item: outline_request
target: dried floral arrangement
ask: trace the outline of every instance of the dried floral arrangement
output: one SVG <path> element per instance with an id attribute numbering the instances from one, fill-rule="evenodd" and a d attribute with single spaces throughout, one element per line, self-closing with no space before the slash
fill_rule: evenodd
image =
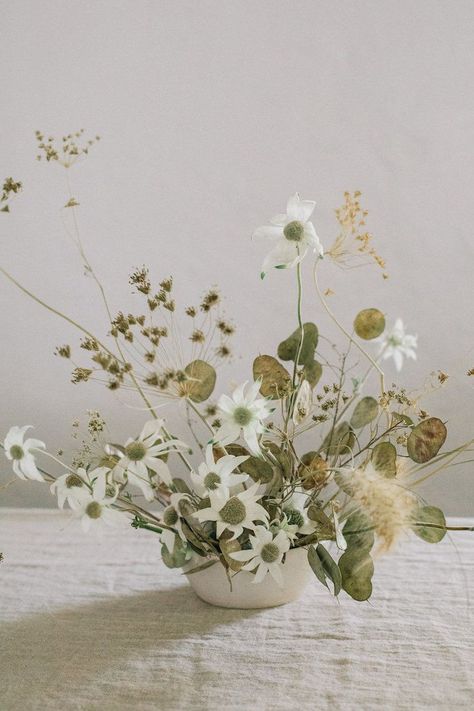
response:
<path id="1" fill-rule="evenodd" d="M 269 575 L 280 585 L 287 555 L 294 548 L 306 548 L 308 564 L 319 581 L 337 595 L 342 590 L 356 600 L 367 600 L 371 596 L 375 557 L 411 532 L 429 543 L 440 542 L 450 528 L 441 509 L 427 504 L 416 491 L 419 484 L 452 465 L 461 454 L 471 450 L 474 439 L 448 451 L 441 451 L 447 435 L 445 422 L 421 409 L 421 396 L 394 385 L 387 388 L 381 363 L 390 358 L 399 372 L 406 358 L 416 359 L 417 337 L 407 334 L 400 318 L 388 329 L 383 312 L 371 306 L 352 317 L 352 328 L 341 325 L 328 304 L 331 290 L 321 293 L 317 273 L 328 259 L 344 267 L 372 262 L 387 277 L 384 260 L 377 254 L 366 226 L 367 212 L 361 207 L 361 192 L 345 193 L 343 206 L 335 212 L 339 231 L 332 246 L 324 251 L 311 220 L 315 202 L 291 196 L 285 212 L 254 232 L 254 238 L 268 240 L 272 247 L 263 264 L 261 278 L 272 268 L 295 270 L 295 329 L 272 353 L 255 356 L 248 381 L 214 401 L 217 369 L 230 355 L 234 327 L 222 311 L 219 291 L 209 289 L 196 306 L 177 308 L 172 277 L 154 285 L 147 267 L 138 268 L 130 275 L 130 286 L 144 299 L 140 313 L 111 313 L 103 287 L 88 260 L 80 238 L 76 213 L 79 203 L 70 189 L 69 170 L 100 139 L 86 140 L 82 131 L 56 139 L 37 133 L 38 159 L 59 164 L 65 169 L 69 193 L 64 208 L 71 215 L 72 234 L 87 273 L 97 284 L 111 328 L 103 339 L 35 296 L 3 269 L 2 273 L 27 295 L 78 328 L 81 333 L 80 350 L 89 361 L 78 363 L 70 345 L 59 346 L 55 354 L 73 363 L 72 383 L 96 381 L 113 391 L 135 391 L 149 414 L 140 433 L 121 443 L 108 435 L 106 423 L 98 412 L 89 412 L 88 436 L 70 462 L 47 451 L 44 442 L 27 436 L 28 427 L 12 427 L 3 440 L 3 451 L 20 479 L 48 482 L 60 508 L 67 504 L 86 530 L 123 523 L 158 534 L 164 564 L 191 573 L 222 564 L 230 583 L 243 570 L 253 572 L 256 585 Z M 315 323 L 303 321 L 301 262 L 305 257 L 314 259 L 313 282 L 323 313 L 336 324 L 344 340 L 341 348 L 323 340 Z M 183 424 L 189 431 L 191 446 L 172 434 L 157 413 L 163 402 L 182 404 Z M 11 198 L 21 191 L 21 183 L 8 178 L 4 184 L 0 210 L 8 212 Z M 311 439 L 311 450 L 300 451 L 301 435 Z M 179 329 L 179 314 L 188 321 L 187 333 Z M 440 371 L 434 379 L 440 387 L 448 377 Z M 376 381 L 373 394 L 363 393 L 370 380 Z"/>

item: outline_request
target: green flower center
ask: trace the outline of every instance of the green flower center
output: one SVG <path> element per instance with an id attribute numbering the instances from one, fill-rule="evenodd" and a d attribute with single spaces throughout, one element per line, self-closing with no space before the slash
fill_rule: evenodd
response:
<path id="1" fill-rule="evenodd" d="M 93 501 L 87 505 L 86 509 L 86 513 L 90 518 L 94 519 L 98 519 L 101 515 L 102 507 L 99 502 Z"/>
<path id="2" fill-rule="evenodd" d="M 301 512 L 297 510 L 291 509 L 285 511 L 289 525 L 295 525 L 299 527 L 304 526 L 304 518 Z"/>
<path id="3" fill-rule="evenodd" d="M 169 526 L 173 526 L 177 523 L 178 519 L 178 514 L 173 506 L 168 506 L 165 510 L 163 514 L 163 520 L 165 524 Z"/>
<path id="4" fill-rule="evenodd" d="M 221 478 L 217 473 L 213 472 L 209 472 L 204 479 L 204 484 L 205 488 L 209 490 L 216 490 L 221 483 Z"/>
<path id="5" fill-rule="evenodd" d="M 222 521 L 231 525 L 237 525 L 246 519 L 246 510 L 245 506 L 240 499 L 236 497 L 231 497 L 219 512 Z"/>
<path id="6" fill-rule="evenodd" d="M 143 459 L 146 454 L 147 449 L 143 443 L 138 441 L 134 441 L 125 447 L 127 457 L 132 461 L 138 461 Z"/>
<path id="7" fill-rule="evenodd" d="M 83 482 L 81 478 L 76 474 L 72 474 L 67 477 L 65 481 L 67 489 L 68 488 L 79 487 L 83 487 Z"/>
<path id="8" fill-rule="evenodd" d="M 260 555 L 262 559 L 265 563 L 272 563 L 276 561 L 280 556 L 280 551 L 278 547 L 275 543 L 272 542 L 265 544 L 262 548 Z"/>
<path id="9" fill-rule="evenodd" d="M 402 340 L 399 336 L 393 335 L 392 335 L 388 338 L 388 342 L 390 346 L 397 347 L 401 345 L 402 345 Z"/>
<path id="10" fill-rule="evenodd" d="M 251 411 L 247 408 L 242 406 L 238 406 L 234 411 L 233 416 L 236 423 L 241 426 L 244 427 L 250 423 L 252 419 L 252 415 Z"/>
<path id="11" fill-rule="evenodd" d="M 304 233 L 304 225 L 299 221 L 294 220 L 288 223 L 285 227 L 283 231 L 284 235 L 288 241 L 299 242 L 302 240 Z"/>
<path id="12" fill-rule="evenodd" d="M 13 445 L 10 449 L 10 454 L 12 458 L 16 460 L 20 460 L 22 459 L 24 455 L 24 451 L 21 446 L 17 445 Z"/>

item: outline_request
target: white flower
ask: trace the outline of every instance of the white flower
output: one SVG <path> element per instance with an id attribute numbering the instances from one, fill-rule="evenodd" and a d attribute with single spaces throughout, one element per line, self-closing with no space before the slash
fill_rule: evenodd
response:
<path id="1" fill-rule="evenodd" d="M 86 470 L 82 468 L 78 468 L 76 472 L 67 473 L 57 478 L 50 487 L 51 493 L 57 495 L 59 508 L 63 509 L 65 501 L 71 505 L 71 500 L 77 501 L 87 494 L 89 490 L 87 485 L 88 479 Z M 104 472 L 108 471 L 104 468 L 101 468 Z"/>
<path id="2" fill-rule="evenodd" d="M 205 463 L 201 463 L 198 468 L 198 473 L 191 472 L 191 479 L 196 489 L 197 493 L 201 496 L 207 496 L 212 492 L 219 489 L 227 495 L 231 488 L 240 484 L 248 479 L 248 474 L 233 473 L 241 464 L 248 459 L 248 456 L 240 456 L 226 455 L 222 457 L 215 463 L 213 445 L 209 444 L 206 449 L 206 459 Z"/>
<path id="3" fill-rule="evenodd" d="M 112 445 L 106 451 L 119 455 L 120 459 L 112 471 L 115 480 L 123 483 L 128 479 L 129 483 L 139 487 L 147 501 L 153 501 L 154 493 L 148 470 L 155 472 L 162 481 L 169 485 L 173 484 L 170 471 L 166 463 L 160 457 L 166 454 L 184 448 L 188 449 L 186 444 L 178 440 L 171 440 L 165 441 L 162 430 L 164 420 L 152 420 L 146 423 L 137 439 L 127 439 L 123 453 Z"/>
<path id="4" fill-rule="evenodd" d="M 240 562 L 246 562 L 242 569 L 249 571 L 257 568 L 253 583 L 258 583 L 262 581 L 269 572 L 277 584 L 281 587 L 283 586 L 283 578 L 280 566 L 282 561 L 283 555 L 290 549 L 290 540 L 284 531 L 280 531 L 274 538 L 271 531 L 262 526 L 255 527 L 254 535 L 248 536 L 253 549 L 239 551 L 229 554 L 229 556 Z"/>
<path id="5" fill-rule="evenodd" d="M 69 504 L 75 513 L 81 520 L 82 527 L 84 531 L 89 531 L 91 527 L 98 529 L 104 525 L 108 526 L 112 526 L 117 524 L 123 520 L 123 513 L 110 507 L 117 499 L 118 489 L 113 497 L 106 496 L 106 477 L 104 474 L 104 468 L 100 468 L 99 474 L 92 484 L 92 491 L 85 492 L 84 495 L 77 499 L 73 498 L 69 499 Z M 90 477 L 94 478 L 95 472 L 91 472 Z"/>
<path id="6" fill-rule="evenodd" d="M 295 400 L 292 418 L 295 425 L 297 425 L 304 421 L 309 414 L 312 404 L 312 390 L 309 383 L 306 379 L 302 381 Z"/>
<path id="7" fill-rule="evenodd" d="M 235 389 L 231 397 L 222 394 L 217 404 L 219 412 L 218 416 L 222 424 L 216 434 L 215 441 L 224 446 L 238 439 L 241 432 L 252 454 L 257 456 L 261 454 L 257 436 L 264 432 L 265 428 L 262 422 L 272 413 L 274 408 L 269 400 L 258 397 L 261 381 L 255 381 L 249 388 L 245 395 L 244 392 L 248 381 Z"/>
<path id="8" fill-rule="evenodd" d="M 393 328 L 389 333 L 385 334 L 374 341 L 380 343 L 379 355 L 385 360 L 389 358 L 393 358 L 397 372 L 401 371 L 403 364 L 404 357 L 416 360 L 417 335 L 406 335 L 402 319 L 398 318 L 395 323 Z"/>
<path id="9" fill-rule="evenodd" d="M 286 519 L 286 524 L 282 528 L 287 531 L 287 535 L 293 540 L 296 538 L 296 534 L 309 535 L 315 531 L 317 524 L 308 518 L 307 511 L 305 505 L 308 499 L 308 495 L 298 492 L 294 492 L 290 500 L 284 505 L 283 509 Z"/>
<path id="10" fill-rule="evenodd" d="M 270 220 L 271 224 L 257 229 L 252 237 L 268 239 L 276 243 L 274 247 L 263 262 L 261 275 L 262 279 L 269 267 L 288 268 L 293 267 L 304 258 L 308 250 L 311 249 L 323 257 L 323 248 L 315 231 L 313 224 L 309 220 L 315 206 L 315 201 L 301 200 L 297 192 L 288 199 L 286 214 L 279 214 Z"/>
<path id="11" fill-rule="evenodd" d="M 15 474 L 22 479 L 44 481 L 42 474 L 38 471 L 32 451 L 40 449 L 45 449 L 46 445 L 42 441 L 31 438 L 24 440 L 25 432 L 32 426 L 22 426 L 24 427 L 13 426 L 8 432 L 3 443 L 5 454 L 8 459 L 13 462 L 12 466 Z"/>
<path id="12" fill-rule="evenodd" d="M 259 487 L 258 481 L 248 489 L 233 496 L 218 490 L 210 493 L 210 507 L 196 511 L 193 515 L 201 522 L 216 521 L 216 532 L 218 539 L 226 529 L 233 532 L 232 540 L 236 538 L 243 533 L 243 529 L 256 530 L 255 521 L 265 521 L 270 517 L 267 512 L 257 501 L 262 495 L 255 495 Z"/>

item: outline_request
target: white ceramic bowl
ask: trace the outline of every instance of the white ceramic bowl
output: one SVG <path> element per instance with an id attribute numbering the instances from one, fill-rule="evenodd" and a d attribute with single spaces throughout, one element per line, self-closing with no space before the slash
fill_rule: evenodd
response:
<path id="1" fill-rule="evenodd" d="M 232 591 L 224 569 L 219 562 L 201 571 L 187 576 L 190 584 L 198 597 L 210 604 L 222 607 L 244 609 L 273 607 L 285 604 L 298 598 L 302 592 L 312 574 L 310 567 L 307 561 L 307 551 L 301 547 L 287 551 L 285 563 L 281 568 L 283 576 L 284 584 L 281 589 L 268 573 L 261 583 L 254 584 L 255 575 L 242 570 L 232 578 Z"/>

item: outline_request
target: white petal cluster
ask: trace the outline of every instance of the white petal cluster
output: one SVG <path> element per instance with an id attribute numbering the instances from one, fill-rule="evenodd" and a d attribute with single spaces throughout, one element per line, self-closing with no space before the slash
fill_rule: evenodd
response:
<path id="1" fill-rule="evenodd" d="M 34 453 L 39 450 L 45 449 L 45 445 L 42 441 L 32 438 L 24 439 L 26 431 L 32 426 L 12 426 L 8 432 L 4 440 L 3 444 L 5 455 L 12 463 L 12 467 L 15 474 L 20 478 L 26 480 L 31 480 L 44 481 L 44 478 L 36 465 Z"/>
<path id="2" fill-rule="evenodd" d="M 407 335 L 402 319 L 398 318 L 395 323 L 391 331 L 383 335 L 374 341 L 380 344 L 379 356 L 384 360 L 391 358 L 394 360 L 396 369 L 399 373 L 403 366 L 404 358 L 410 358 L 416 361 L 417 355 L 416 351 L 417 345 L 417 335 Z"/>
<path id="3" fill-rule="evenodd" d="M 227 530 L 233 533 L 232 540 L 243 534 L 244 529 L 255 531 L 257 521 L 263 522 L 268 520 L 269 514 L 258 502 L 262 495 L 256 494 L 260 484 L 256 483 L 246 490 L 234 495 L 223 489 L 210 492 L 210 507 L 196 511 L 193 515 L 201 522 L 216 522 L 216 534 L 218 538 Z"/>
<path id="4" fill-rule="evenodd" d="M 278 214 L 270 220 L 270 225 L 259 227 L 252 236 L 256 239 L 263 239 L 273 242 L 274 246 L 263 262 L 261 276 L 264 277 L 269 268 L 291 268 L 301 262 L 309 250 L 316 252 L 322 257 L 324 252 L 313 224 L 309 221 L 315 206 L 315 201 L 301 200 L 297 192 L 287 200 L 286 214 Z"/>
<path id="5" fill-rule="evenodd" d="M 211 443 L 206 447 L 205 461 L 198 466 L 198 472 L 191 472 L 191 479 L 194 485 L 196 491 L 200 496 L 204 497 L 217 490 L 221 490 L 224 494 L 228 494 L 231 488 L 241 484 L 249 478 L 247 474 L 236 473 L 236 469 L 244 462 L 248 459 L 248 456 L 235 456 L 227 454 L 215 461 L 213 447 Z"/>
<path id="6" fill-rule="evenodd" d="M 290 548 L 290 540 L 284 531 L 279 531 L 275 538 L 271 531 L 262 526 L 257 526 L 254 530 L 254 534 L 249 536 L 251 545 L 251 549 L 238 551 L 229 555 L 238 562 L 246 562 L 242 569 L 249 571 L 255 570 L 254 584 L 263 581 L 268 572 L 281 588 L 283 585 L 283 576 L 281 568 L 283 556 Z"/>
<path id="7" fill-rule="evenodd" d="M 258 379 L 250 385 L 246 391 L 248 381 L 237 387 L 230 397 L 226 395 L 222 395 L 217 403 L 219 419 L 222 423 L 216 434 L 215 441 L 224 446 L 236 441 L 242 435 L 251 453 L 258 457 L 261 453 L 259 442 L 259 436 L 266 430 L 263 422 L 273 412 L 274 408 L 270 401 L 265 398 L 258 397 L 261 383 Z"/>

